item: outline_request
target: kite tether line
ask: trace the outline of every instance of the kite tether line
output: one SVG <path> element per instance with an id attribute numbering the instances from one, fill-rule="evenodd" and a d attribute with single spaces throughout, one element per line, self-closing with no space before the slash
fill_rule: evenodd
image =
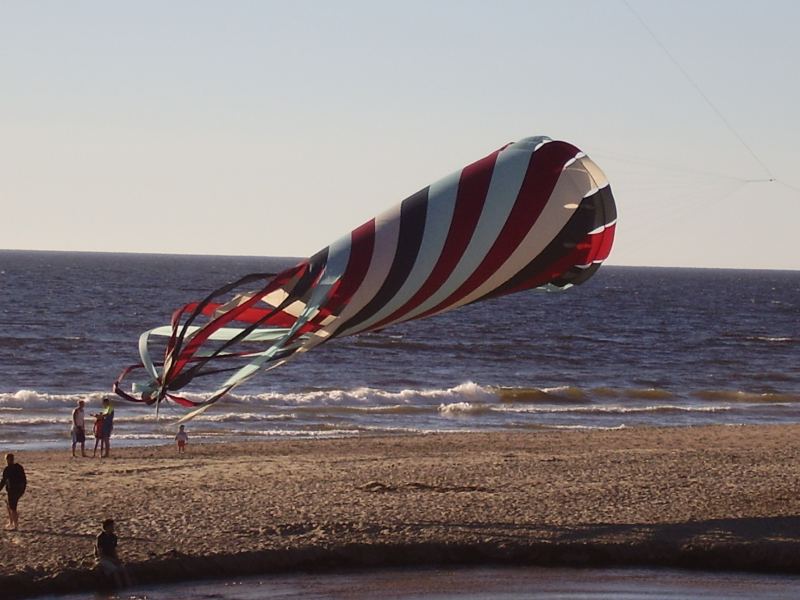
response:
<path id="1" fill-rule="evenodd" d="M 763 170 L 767 176 L 766 180 L 753 180 L 750 182 L 773 182 L 777 181 L 769 168 L 766 164 L 756 153 L 743 137 L 712 101 L 709 97 L 659 38 L 643 18 L 632 6 L 628 0 L 620 0 L 633 15 L 653 40 L 675 66 L 687 81 L 695 90 L 717 116 L 724 125 L 759 165 Z"/>

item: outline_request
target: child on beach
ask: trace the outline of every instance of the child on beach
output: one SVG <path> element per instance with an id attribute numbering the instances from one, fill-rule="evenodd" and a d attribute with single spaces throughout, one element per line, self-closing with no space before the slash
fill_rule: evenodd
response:
<path id="1" fill-rule="evenodd" d="M 175 441 L 176 439 L 178 453 L 181 454 L 185 452 L 185 448 L 188 441 L 188 435 L 185 430 L 185 425 L 180 425 L 178 433 L 176 434 Z"/>
<path id="2" fill-rule="evenodd" d="M 107 518 L 102 523 L 102 532 L 97 536 L 95 546 L 95 555 L 98 561 L 98 565 L 103 571 L 106 576 L 111 577 L 118 588 L 131 585 L 130 578 L 122 562 L 119 558 L 117 552 L 117 547 L 118 539 L 114 531 L 115 524 L 113 519 Z"/>
<path id="3" fill-rule="evenodd" d="M 92 456 L 95 457 L 97 452 L 98 446 L 99 444 L 100 448 L 101 456 L 103 455 L 105 445 L 103 439 L 102 435 L 103 415 L 99 413 L 92 415 L 96 418 L 93 427 L 93 431 L 95 438 L 95 445 Z"/>

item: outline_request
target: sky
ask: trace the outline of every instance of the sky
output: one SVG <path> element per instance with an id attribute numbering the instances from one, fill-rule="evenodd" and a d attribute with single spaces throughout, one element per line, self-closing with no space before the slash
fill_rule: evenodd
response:
<path id="1" fill-rule="evenodd" d="M 542 134 L 578 145 L 607 173 L 617 202 L 619 217 L 615 246 L 606 264 L 701 267 L 799 269 L 800 181 L 797 108 L 800 104 L 800 3 L 795 1 L 661 0 L 478 1 L 460 0 L 348 1 L 76 1 L 0 0 L 0 248 L 53 250 L 285 256 L 307 256 L 420 189 L 514 140 Z"/>

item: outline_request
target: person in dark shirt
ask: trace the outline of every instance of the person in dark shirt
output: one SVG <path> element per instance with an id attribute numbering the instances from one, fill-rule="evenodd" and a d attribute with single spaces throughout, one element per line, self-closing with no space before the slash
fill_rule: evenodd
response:
<path id="1" fill-rule="evenodd" d="M 100 567 L 106 575 L 113 578 L 114 582 L 117 587 L 122 587 L 130 584 L 130 578 L 122 562 L 119 558 L 117 552 L 117 547 L 118 539 L 115 533 L 115 524 L 113 519 L 107 518 L 102 523 L 102 532 L 96 537 L 95 553 Z"/>
<path id="2" fill-rule="evenodd" d="M 101 458 L 110 456 L 110 438 L 113 430 L 114 408 L 109 397 L 105 397 L 102 401 L 102 411 L 103 419 L 101 429 L 102 442 L 101 443 Z M 103 443 L 105 446 L 105 455 L 103 452 Z"/>
<path id="3" fill-rule="evenodd" d="M 0 490 L 6 487 L 8 498 L 7 502 L 8 512 L 8 522 L 7 529 L 16 530 L 18 527 L 18 502 L 25 491 L 27 483 L 26 475 L 22 465 L 15 463 L 14 455 L 9 452 L 6 456 L 7 466 L 4 468 L 0 482 Z"/>

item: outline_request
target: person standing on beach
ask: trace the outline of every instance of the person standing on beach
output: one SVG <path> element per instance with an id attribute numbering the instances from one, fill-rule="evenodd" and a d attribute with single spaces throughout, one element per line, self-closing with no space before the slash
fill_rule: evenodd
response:
<path id="1" fill-rule="evenodd" d="M 103 416 L 100 412 L 93 415 L 95 419 L 93 427 L 93 433 L 95 437 L 95 444 L 93 452 L 93 457 L 95 457 L 97 452 L 98 446 L 100 446 L 101 458 L 104 452 L 105 446 L 103 442 L 102 435 Z"/>
<path id="2" fill-rule="evenodd" d="M 108 577 L 112 577 L 116 586 L 120 588 L 131 584 L 130 578 L 122 562 L 119 558 L 117 552 L 118 537 L 115 533 L 115 524 L 113 519 L 109 518 L 102 521 L 102 532 L 97 536 L 95 546 L 95 555 L 98 561 L 98 565 Z"/>
<path id="3" fill-rule="evenodd" d="M 101 457 L 109 457 L 110 453 L 110 439 L 113 428 L 114 409 L 109 398 L 105 397 L 102 402 L 103 408 L 102 413 L 103 419 L 101 431 Z M 105 447 L 105 454 L 103 454 L 103 444 Z"/>
<path id="4" fill-rule="evenodd" d="M 184 454 L 186 445 L 188 442 L 188 435 L 185 430 L 185 426 L 180 424 L 179 430 L 175 437 L 177 445 L 177 449 L 179 454 Z"/>
<path id="5" fill-rule="evenodd" d="M 18 502 L 25 491 L 27 483 L 26 475 L 22 465 L 15 463 L 15 459 L 13 453 L 8 453 L 6 456 L 7 465 L 2 473 L 2 480 L 0 480 L 0 490 L 6 487 L 8 498 L 7 502 L 8 512 L 8 522 L 7 529 L 14 530 L 18 529 Z"/>
<path id="6" fill-rule="evenodd" d="M 84 404 L 84 400 L 79 400 L 78 405 L 72 412 L 72 425 L 71 429 L 72 437 L 72 454 L 73 458 L 76 457 L 76 445 L 80 444 L 82 457 L 86 457 L 85 446 L 85 425 Z"/>

